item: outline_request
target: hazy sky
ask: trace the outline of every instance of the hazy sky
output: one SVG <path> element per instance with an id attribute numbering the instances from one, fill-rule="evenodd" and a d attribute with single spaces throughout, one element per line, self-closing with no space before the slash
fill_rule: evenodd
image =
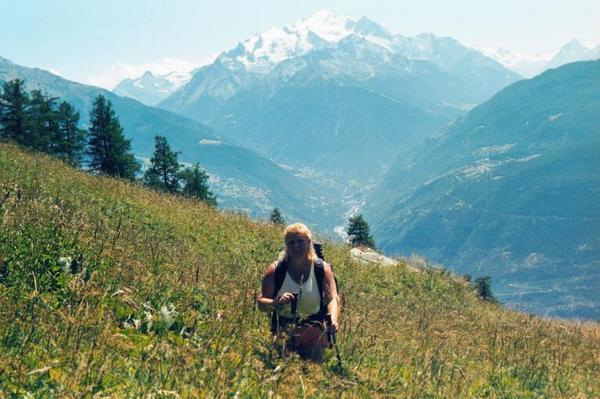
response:
<path id="1" fill-rule="evenodd" d="M 0 56 L 22 65 L 47 69 L 69 79 L 111 88 L 123 78 L 138 76 L 147 68 L 160 73 L 199 65 L 254 34 L 275 26 L 289 25 L 322 9 L 357 19 L 364 15 L 393 32 L 409 36 L 424 32 L 453 37 L 465 44 L 476 44 L 492 48 L 502 47 L 517 53 L 554 53 L 569 40 L 576 38 L 593 45 L 600 44 L 600 0 L 504 0 L 500 1 L 472 0 L 409 0 L 330 0 L 256 0 L 252 1 L 212 0 L 0 0 Z"/>

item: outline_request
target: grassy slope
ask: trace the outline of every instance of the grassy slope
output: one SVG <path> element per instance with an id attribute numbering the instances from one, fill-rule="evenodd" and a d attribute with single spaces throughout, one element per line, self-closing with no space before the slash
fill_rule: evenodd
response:
<path id="1" fill-rule="evenodd" d="M 328 259 L 333 263 L 344 294 L 343 326 L 338 338 L 346 368 L 337 369 L 333 356 L 322 365 L 304 363 L 295 358 L 269 358 L 268 318 L 257 311 L 253 299 L 267 263 L 272 260 L 281 244 L 280 231 L 240 215 L 224 214 L 192 201 L 179 200 L 114 180 L 89 176 L 44 156 L 26 154 L 12 146 L 0 145 L 0 332 L 0 398 L 31 393 L 36 397 L 146 397 L 222 397 L 317 396 L 444 397 L 600 397 L 600 358 L 600 329 L 598 325 L 542 320 L 479 301 L 463 282 L 441 271 L 410 272 L 407 268 L 364 267 L 351 261 L 346 247 L 330 244 L 325 247 Z M 67 274 L 59 262 L 60 255 L 77 259 Z M 179 314 L 169 313 L 171 304 Z"/>

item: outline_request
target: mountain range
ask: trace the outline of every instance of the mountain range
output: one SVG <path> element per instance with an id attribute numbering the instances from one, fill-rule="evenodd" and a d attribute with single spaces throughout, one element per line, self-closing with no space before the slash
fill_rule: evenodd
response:
<path id="1" fill-rule="evenodd" d="M 578 39 L 573 39 L 561 47 L 558 52 L 554 54 L 517 54 L 505 49 L 488 49 L 478 46 L 474 46 L 473 48 L 496 60 L 508 68 L 517 72 L 526 77 L 532 77 L 537 75 L 548 69 L 558 67 L 568 63 L 589 60 L 595 60 L 600 58 L 600 45 L 593 47 L 589 47 L 585 45 Z"/>
<path id="2" fill-rule="evenodd" d="M 205 123 L 226 137 L 263 154 L 276 162 L 296 168 L 307 168 L 326 175 L 341 184 L 369 185 L 380 179 L 399 152 L 408 150 L 475 105 L 485 100 L 505 86 L 521 78 L 496 62 L 452 39 L 426 34 L 410 37 L 392 34 L 376 23 L 364 17 L 358 20 L 325 12 L 320 12 L 294 25 L 272 29 L 247 39 L 234 48 L 221 54 L 213 63 L 198 69 L 188 83 L 160 103 L 161 107 Z"/>
<path id="3" fill-rule="evenodd" d="M 471 111 L 424 145 L 410 157 L 399 159 L 367 202 L 364 215 L 373 223 L 375 239 L 385 252 L 408 255 L 417 252 L 458 272 L 475 276 L 490 275 L 501 301 L 521 309 L 556 316 L 579 317 L 598 319 L 600 315 L 598 298 L 600 246 L 600 103 L 600 60 L 570 64 L 550 70 L 535 78 L 515 83 Z"/>
<path id="4" fill-rule="evenodd" d="M 280 62 L 306 53 L 328 43 L 336 42 L 349 35 L 359 35 L 372 43 L 389 48 L 395 47 L 409 58 L 425 59 L 431 51 L 427 42 L 436 36 L 429 34 L 420 34 L 413 38 L 400 35 L 393 35 L 383 28 L 365 17 L 356 21 L 347 17 L 339 17 L 325 11 L 321 11 L 312 17 L 293 25 L 281 29 L 275 28 L 253 37 L 243 42 L 230 52 L 242 54 L 239 59 L 248 68 L 258 70 L 269 71 Z M 469 46 L 474 50 L 496 61 L 511 70 L 525 77 L 533 77 L 548 69 L 553 68 L 569 63 L 600 58 L 600 44 L 595 47 L 583 44 L 578 38 L 565 43 L 556 53 L 521 54 L 502 48 L 487 48 L 479 45 Z M 195 71 L 187 72 L 174 71 L 164 75 L 156 75 L 147 70 L 141 77 L 121 81 L 113 90 L 116 94 L 134 98 L 148 105 L 156 105 L 183 86 L 188 83 Z M 447 65 L 447 59 L 442 58 L 440 65 Z"/>

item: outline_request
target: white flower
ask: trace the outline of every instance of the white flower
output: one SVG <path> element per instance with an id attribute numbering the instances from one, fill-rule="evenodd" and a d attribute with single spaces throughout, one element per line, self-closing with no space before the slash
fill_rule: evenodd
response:
<path id="1" fill-rule="evenodd" d="M 153 314 L 148 311 L 144 311 L 145 322 L 148 333 L 151 330 L 153 322 Z"/>
<path id="2" fill-rule="evenodd" d="M 62 265 L 63 269 L 66 272 L 64 273 L 69 273 L 72 262 L 72 257 L 68 256 L 60 256 L 58 260 L 59 264 Z"/>
<path id="3" fill-rule="evenodd" d="M 173 304 L 169 303 L 170 304 L 162 305 L 160 311 L 160 315 L 162 319 L 165 323 L 166 327 L 169 328 L 173 325 L 178 314 Z"/>

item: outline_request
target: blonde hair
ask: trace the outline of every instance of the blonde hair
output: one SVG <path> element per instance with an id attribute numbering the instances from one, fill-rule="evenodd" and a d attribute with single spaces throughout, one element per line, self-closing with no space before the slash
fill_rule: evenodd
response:
<path id="1" fill-rule="evenodd" d="M 284 242 L 285 244 L 285 238 L 290 234 L 298 234 L 304 237 L 308 242 L 308 252 L 307 256 L 310 261 L 313 262 L 318 259 L 318 257 L 315 251 L 313 244 L 313 239 L 311 231 L 309 230 L 307 226 L 301 223 L 294 223 L 286 227 L 283 233 Z M 279 261 L 289 260 L 289 257 L 287 251 L 287 246 L 284 247 L 279 256 Z"/>

